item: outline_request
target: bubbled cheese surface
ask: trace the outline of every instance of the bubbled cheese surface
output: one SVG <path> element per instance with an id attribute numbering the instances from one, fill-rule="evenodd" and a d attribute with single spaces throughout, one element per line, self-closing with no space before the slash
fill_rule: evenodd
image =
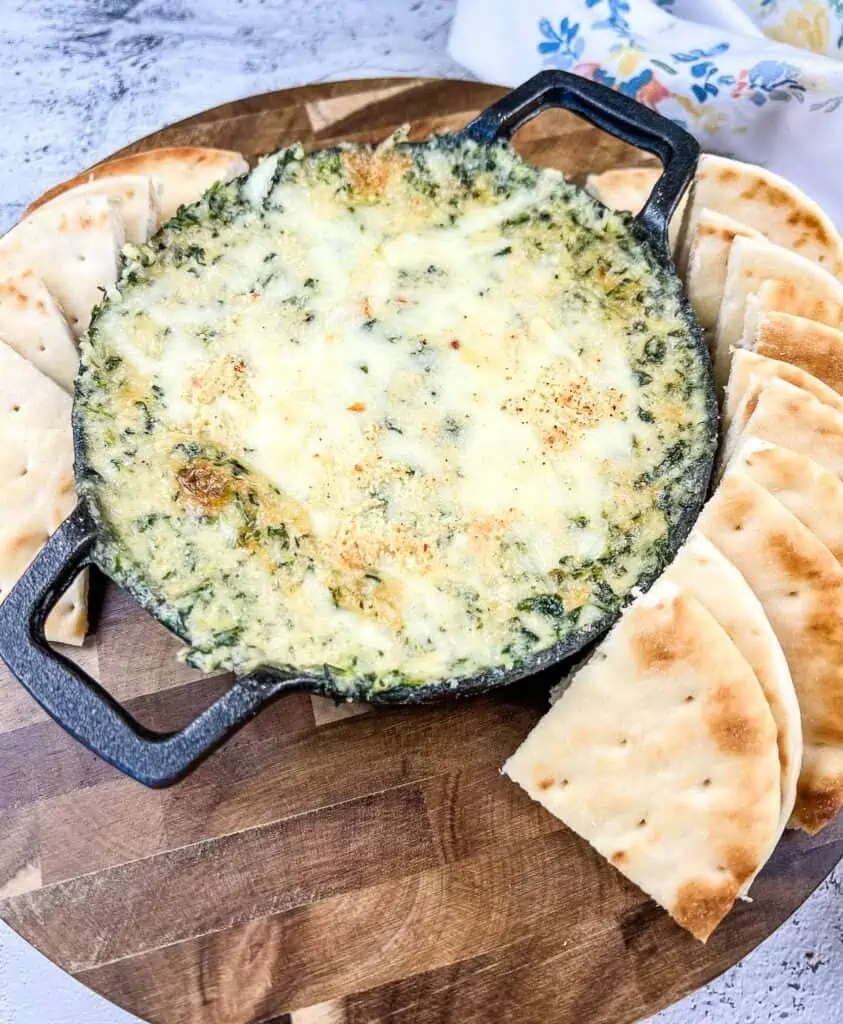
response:
<path id="1" fill-rule="evenodd" d="M 490 148 L 436 140 L 303 154 L 297 147 L 266 158 L 246 179 L 214 188 L 201 203 L 184 210 L 147 245 L 127 251 L 122 279 L 102 304 L 84 344 L 75 415 L 82 441 L 78 483 L 104 524 L 100 563 L 190 644 L 189 659 L 204 667 L 296 666 L 376 689 L 472 675 L 490 667 L 510 667 L 556 642 L 609 623 L 636 583 L 660 570 L 670 529 L 695 491 L 711 445 L 702 357 L 680 315 L 677 287 L 633 236 L 627 218 L 605 210 L 554 171 L 533 169 L 503 143 Z"/>

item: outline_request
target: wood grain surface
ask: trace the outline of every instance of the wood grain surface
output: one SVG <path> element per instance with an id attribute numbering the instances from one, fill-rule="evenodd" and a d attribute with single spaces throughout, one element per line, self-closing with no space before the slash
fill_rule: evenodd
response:
<path id="1" fill-rule="evenodd" d="M 120 775 L 65 735 L 4 671 L 0 674 L 0 916 L 47 956 L 101 994 L 155 1024 L 368 1024 L 387 1020 L 392 1024 L 620 1024 L 657 1011 L 735 963 L 796 909 L 843 855 L 843 822 L 813 839 L 789 833 L 753 889 L 754 903 L 740 905 L 705 948 L 696 943 L 591 850 L 500 775 L 499 768 L 545 709 L 549 679 L 536 679 L 482 698 L 421 708 L 372 710 L 305 696 L 289 696 L 265 711 L 184 782 L 166 791 L 150 791 Z M 415 137 L 460 126 L 501 92 L 475 83 L 390 79 L 322 85 L 261 96 L 224 106 L 163 130 L 125 151 L 179 143 L 239 148 L 251 158 L 297 139 L 314 148 L 344 139 L 377 140 L 408 121 Z M 175 729 L 208 705 L 230 682 L 227 676 L 206 678 L 176 662 L 177 643 L 115 587 L 101 583 L 95 598 L 95 631 L 78 658 L 140 720 L 154 729 Z M 542 116 L 520 132 L 515 143 L 528 157 L 575 175 L 641 160 L 640 154 L 558 111 Z"/>

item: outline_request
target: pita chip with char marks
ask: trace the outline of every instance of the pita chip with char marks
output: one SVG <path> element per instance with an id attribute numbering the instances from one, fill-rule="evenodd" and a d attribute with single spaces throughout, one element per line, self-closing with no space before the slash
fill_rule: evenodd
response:
<path id="1" fill-rule="evenodd" d="M 668 911 L 680 925 L 705 942 L 770 855 L 779 835 L 782 803 L 776 724 L 757 677 L 726 632 L 698 600 L 663 579 L 632 605 L 502 769 L 534 799 L 590 843 L 606 859 Z"/>
<path id="2" fill-rule="evenodd" d="M 59 195 L 84 184 L 118 176 L 146 176 L 152 178 L 157 186 L 160 222 L 165 223 L 184 205 L 189 205 L 199 200 L 206 190 L 217 182 L 224 182 L 247 172 L 250 167 L 240 152 L 203 147 L 167 147 L 148 150 L 109 160 L 49 190 L 31 204 L 23 215 L 27 216 Z"/>
<path id="3" fill-rule="evenodd" d="M 744 406 L 743 417 L 750 413 L 761 390 L 773 379 L 780 379 L 811 394 L 826 405 L 843 412 L 843 397 L 821 380 L 796 365 L 750 351 L 738 349 L 733 354 L 730 372 L 723 403 L 723 428 L 727 434 L 740 408 Z"/>
<path id="4" fill-rule="evenodd" d="M 701 210 L 694 229 L 694 236 L 690 242 L 688 262 L 685 278 L 686 292 L 700 323 L 707 335 L 715 330 L 726 281 L 728 257 L 732 243 L 736 237 L 763 238 L 762 234 L 724 214 L 706 208 Z"/>
<path id="5" fill-rule="evenodd" d="M 0 337 L 17 352 L 68 392 L 72 391 L 78 363 L 78 352 L 73 335 L 61 310 L 44 283 L 31 270 L 0 281 Z"/>
<path id="6" fill-rule="evenodd" d="M 769 312 L 758 319 L 747 347 L 757 354 L 791 364 L 809 373 L 839 394 L 843 394 L 843 331 L 819 322 L 782 312 Z"/>
<path id="7" fill-rule="evenodd" d="M 73 472 L 73 448 L 69 425 L 62 427 L 16 426 L 7 419 L 0 424 L 0 600 L 4 599 L 52 533 L 72 510 L 76 502 Z M 86 569 L 77 577 L 57 602 L 46 621 L 46 636 L 49 641 L 78 645 L 83 643 L 87 627 L 87 599 L 88 577 Z"/>
<path id="8" fill-rule="evenodd" d="M 45 427 L 64 429 L 70 437 L 72 400 L 70 395 L 7 344 L 0 340 L 0 423 L 8 424 L 10 428 Z"/>
<path id="9" fill-rule="evenodd" d="M 803 747 L 799 705 L 785 655 L 759 601 L 739 571 L 700 530 L 695 528 L 661 578 L 674 584 L 701 603 L 725 631 L 753 671 L 761 686 L 776 724 L 781 778 L 781 811 L 779 825 L 779 838 L 786 827 L 794 808 Z M 754 876 L 744 884 L 741 895 L 747 891 Z"/>
<path id="10" fill-rule="evenodd" d="M 759 600 L 785 654 L 799 702 L 802 720 L 803 758 L 791 824 L 813 835 L 827 825 L 843 805 L 843 590 L 843 570 L 831 551 L 778 500 L 737 464 L 730 467 L 700 516 L 698 527 L 740 571 Z"/>
<path id="11" fill-rule="evenodd" d="M 706 208 L 728 216 L 738 222 L 760 232 L 772 242 L 827 270 L 834 277 L 843 279 L 843 240 L 832 221 L 816 202 L 790 182 L 762 167 L 704 153 L 699 162 L 687 216 L 687 229 L 679 263 L 682 272 L 687 268 L 689 251 L 702 210 Z"/>
<path id="12" fill-rule="evenodd" d="M 116 203 L 123 226 L 126 241 L 134 243 L 145 243 L 157 230 L 160 219 L 160 182 L 148 176 L 134 174 L 109 177 L 82 182 L 62 192 L 54 198 L 36 208 L 42 209 L 54 204 L 64 202 L 71 198 L 102 197 Z"/>
<path id="13" fill-rule="evenodd" d="M 827 547 L 838 561 L 843 565 L 843 480 L 806 455 L 750 436 L 737 451 L 730 464 L 743 470 L 749 477 L 762 486 L 780 502 Z"/>
<path id="14" fill-rule="evenodd" d="M 718 386 L 724 386 L 728 377 L 732 349 L 739 345 L 743 332 L 748 296 L 758 291 L 766 280 L 775 280 L 792 283 L 807 293 L 812 292 L 843 304 L 843 284 L 819 265 L 764 239 L 737 236 L 730 247 L 722 304 L 719 312 L 713 349 L 715 380 Z"/>
<path id="15" fill-rule="evenodd" d="M 0 239 L 0 278 L 30 272 L 42 280 L 58 303 L 76 338 L 81 337 L 87 328 L 93 307 L 100 302 L 104 290 L 113 285 L 117 278 L 119 254 L 125 239 L 117 204 L 103 196 L 69 197 L 62 201 L 48 205 L 27 217 Z"/>
<path id="16" fill-rule="evenodd" d="M 746 295 L 742 336 L 738 343 L 741 347 L 752 348 L 760 320 L 769 313 L 785 313 L 837 329 L 843 329 L 843 303 L 835 282 L 831 286 L 824 281 L 813 281 L 810 287 L 806 288 L 791 280 L 768 279 L 761 282 L 756 291 Z"/>
<path id="17" fill-rule="evenodd" d="M 782 446 L 808 456 L 843 480 L 843 414 L 805 390 L 779 378 L 775 378 L 766 382 L 760 389 L 750 388 L 736 412 L 724 441 L 724 458 L 726 463 L 747 439 L 753 438 Z"/>

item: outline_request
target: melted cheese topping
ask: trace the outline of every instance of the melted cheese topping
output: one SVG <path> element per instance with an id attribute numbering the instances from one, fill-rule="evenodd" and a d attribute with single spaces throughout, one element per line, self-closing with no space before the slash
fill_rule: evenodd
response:
<path id="1" fill-rule="evenodd" d="M 122 279 L 101 308 L 84 346 L 76 414 L 83 441 L 80 489 L 91 498 L 108 534 L 99 561 L 191 645 L 190 659 L 204 667 L 292 666 L 381 687 L 465 676 L 493 667 L 509 667 L 554 643 L 609 622 L 637 582 L 662 568 L 668 536 L 711 449 L 702 362 L 681 312 L 676 287 L 634 236 L 625 217 L 608 212 L 554 171 L 533 169 L 503 143 L 491 148 L 435 140 L 326 151 L 306 157 L 298 147 L 272 155 L 243 181 L 215 187 L 198 206 L 184 209 L 150 244 L 128 251 Z"/>

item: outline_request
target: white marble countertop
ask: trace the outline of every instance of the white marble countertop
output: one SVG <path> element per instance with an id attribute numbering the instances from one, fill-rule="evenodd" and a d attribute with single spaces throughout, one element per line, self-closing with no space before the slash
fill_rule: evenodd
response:
<path id="1" fill-rule="evenodd" d="M 218 103 L 269 90 L 317 81 L 384 75 L 468 76 L 445 52 L 455 0 L 48 0 L 2 0 L 0 7 L 0 112 L 5 150 L 0 165 L 0 231 L 10 226 L 28 201 L 53 184 L 150 131 Z M 704 989 L 654 1018 L 651 1024 L 757 1024 L 785 1020 L 815 1024 L 840 1024 L 843 1014 L 843 868 L 839 868 L 793 918 L 743 962 Z M 131 1024 L 132 1017 L 110 1006 L 61 973 L 0 924 L 0 1024 Z"/>

